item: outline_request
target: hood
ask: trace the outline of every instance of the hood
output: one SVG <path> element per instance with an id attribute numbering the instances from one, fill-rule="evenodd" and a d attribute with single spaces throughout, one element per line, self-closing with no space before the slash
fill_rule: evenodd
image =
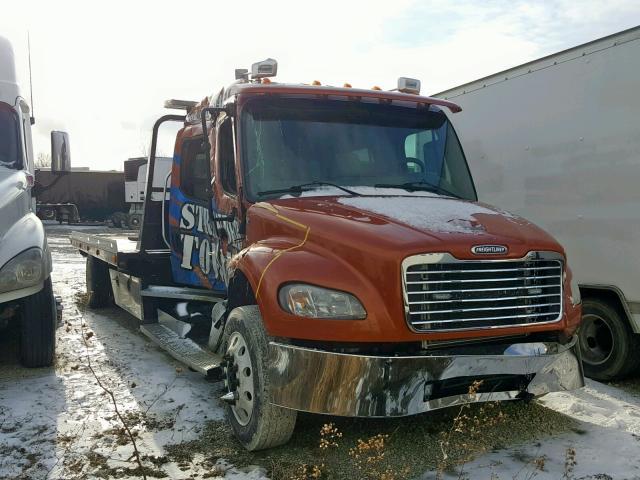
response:
<path id="1" fill-rule="evenodd" d="M 507 252 L 498 256 L 502 258 L 521 258 L 531 251 L 552 251 L 564 253 L 562 247 L 545 231 L 521 217 L 485 204 L 435 195 L 400 195 L 396 196 L 317 197 L 279 199 L 271 202 L 287 212 L 288 217 L 310 228 L 309 240 L 324 245 L 349 245 L 356 249 L 391 251 L 403 258 L 412 254 L 435 252 L 448 252 L 461 259 L 495 258 L 499 255 L 475 255 L 470 248 L 479 245 L 498 245 L 507 247 Z"/>
<path id="2" fill-rule="evenodd" d="M 42 246 L 42 239 L 43 235 L 41 223 L 31 212 L 31 197 L 29 193 L 26 172 L 14 170 L 0 166 L 0 267 L 18 253 L 32 246 Z"/>

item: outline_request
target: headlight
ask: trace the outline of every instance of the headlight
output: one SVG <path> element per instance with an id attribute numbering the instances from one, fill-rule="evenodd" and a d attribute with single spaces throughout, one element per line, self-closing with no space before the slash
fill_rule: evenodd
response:
<path id="1" fill-rule="evenodd" d="M 0 271 L 0 292 L 16 290 L 36 285 L 43 281 L 44 269 L 43 253 L 40 248 L 34 247 L 19 254 L 9 261 Z"/>
<path id="2" fill-rule="evenodd" d="M 279 292 L 279 303 L 284 310 L 292 314 L 304 317 L 328 319 L 366 319 L 366 311 L 357 298 L 349 293 L 324 288 L 306 284 L 289 284 L 282 287 Z"/>

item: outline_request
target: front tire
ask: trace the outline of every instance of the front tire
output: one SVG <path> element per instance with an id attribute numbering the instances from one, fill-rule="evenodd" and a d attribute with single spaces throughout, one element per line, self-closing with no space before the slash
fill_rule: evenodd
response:
<path id="1" fill-rule="evenodd" d="M 47 367 L 53 364 L 55 355 L 57 312 L 50 277 L 44 282 L 44 287 L 41 291 L 22 300 L 21 305 L 21 360 L 23 365 L 30 368 Z"/>
<path id="2" fill-rule="evenodd" d="M 235 403 L 226 405 L 227 419 L 238 439 L 247 450 L 254 451 L 282 445 L 288 442 L 295 427 L 297 412 L 274 405 L 270 403 L 270 386 L 267 371 L 268 340 L 258 307 L 254 305 L 235 308 L 229 315 L 225 329 L 225 335 L 223 343 L 227 364 L 225 368 L 227 388 L 235 395 Z"/>
<path id="3" fill-rule="evenodd" d="M 640 337 L 633 333 L 629 325 L 615 307 L 599 299 L 584 299 L 582 307 L 582 322 L 578 332 L 580 342 L 583 365 L 586 376 L 601 381 L 607 381 L 621 378 L 629 374 L 640 366 Z"/>

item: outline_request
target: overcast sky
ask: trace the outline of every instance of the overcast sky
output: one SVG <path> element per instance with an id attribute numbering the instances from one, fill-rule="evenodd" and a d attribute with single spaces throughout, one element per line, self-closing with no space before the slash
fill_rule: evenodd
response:
<path id="1" fill-rule="evenodd" d="M 163 113 L 162 104 L 168 98 L 199 100 L 232 81 L 235 68 L 249 67 L 251 63 L 271 56 L 279 61 L 279 81 L 308 83 L 314 80 L 338 86 L 347 81 L 356 87 L 394 88 L 398 75 L 422 79 L 422 93 L 431 94 L 494 72 L 640 24 L 640 0 L 564 0 L 542 1 L 512 0 L 456 1 L 443 0 L 335 1 L 177 1 L 57 1 L 0 0 L 0 34 L 9 38 L 14 46 L 23 93 L 28 99 L 27 29 L 31 36 L 35 119 L 35 152 L 49 152 L 49 132 L 53 129 L 67 130 L 71 136 L 72 164 L 97 169 L 121 169 L 125 158 L 142 155 L 148 148 L 151 125 Z M 161 147 L 164 154 L 172 152 L 174 146 L 167 140 Z"/>

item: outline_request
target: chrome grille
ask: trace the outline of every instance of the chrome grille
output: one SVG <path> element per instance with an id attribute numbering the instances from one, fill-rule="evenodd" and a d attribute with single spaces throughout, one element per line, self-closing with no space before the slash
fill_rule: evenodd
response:
<path id="1" fill-rule="evenodd" d="M 560 319 L 562 314 L 562 291 L 563 261 L 557 254 L 531 254 L 524 259 L 514 260 L 460 261 L 447 254 L 427 254 L 408 258 L 403 263 L 404 297 L 407 320 L 412 329 L 419 332 L 495 328 L 554 322 Z"/>

